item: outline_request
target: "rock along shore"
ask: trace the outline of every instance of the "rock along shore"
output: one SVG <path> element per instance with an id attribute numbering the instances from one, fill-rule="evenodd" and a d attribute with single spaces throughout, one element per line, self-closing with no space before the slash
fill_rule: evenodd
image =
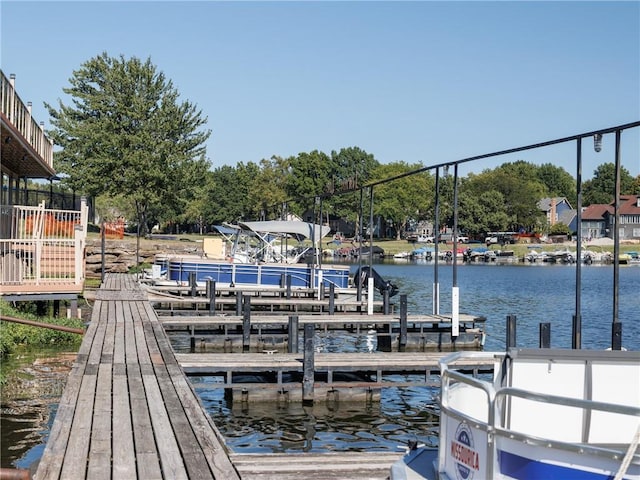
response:
<path id="1" fill-rule="evenodd" d="M 105 240 L 105 273 L 125 273 L 137 265 L 136 252 L 136 241 L 135 237 L 118 240 Z M 140 239 L 139 262 L 153 264 L 156 254 L 202 254 L 202 243 L 190 241 L 163 241 L 144 239 Z M 102 244 L 101 239 L 88 239 L 86 243 L 86 264 L 85 268 L 86 278 L 100 278 L 102 273 Z"/>

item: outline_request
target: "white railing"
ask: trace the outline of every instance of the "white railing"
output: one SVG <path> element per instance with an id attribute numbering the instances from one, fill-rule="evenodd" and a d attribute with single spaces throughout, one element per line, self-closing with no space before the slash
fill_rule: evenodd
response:
<path id="1" fill-rule="evenodd" d="M 0 283 L 5 291 L 13 291 L 20 287 L 41 287 L 46 290 L 46 285 L 71 285 L 82 288 L 85 276 L 84 254 L 87 229 L 88 208 L 83 201 L 80 211 L 45 209 L 43 203 L 37 207 L 23 206 L 13 206 L 11 218 L 11 234 L 9 239 L 0 240 Z"/>
<path id="2" fill-rule="evenodd" d="M 1 112 L 7 119 L 20 133 L 33 148 L 38 155 L 44 160 L 47 165 L 53 168 L 53 143 L 45 134 L 43 126 L 39 124 L 33 118 L 31 112 L 32 108 L 30 103 L 24 104 L 16 92 L 15 87 L 15 76 L 11 75 L 9 79 L 0 70 L 0 104 Z"/>

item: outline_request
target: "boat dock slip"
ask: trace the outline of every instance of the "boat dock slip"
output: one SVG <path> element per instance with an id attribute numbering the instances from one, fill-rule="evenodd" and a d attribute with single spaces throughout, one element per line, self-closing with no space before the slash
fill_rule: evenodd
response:
<path id="1" fill-rule="evenodd" d="M 450 349 L 454 347 L 451 337 L 451 315 L 387 315 L 377 314 L 369 315 L 342 313 L 331 315 L 308 315 L 289 314 L 271 315 L 248 311 L 243 315 L 214 315 L 188 316 L 160 314 L 160 319 L 166 331 L 175 332 L 187 332 L 191 338 L 192 351 L 196 351 L 196 344 L 201 345 L 200 350 L 212 347 L 227 352 L 249 349 L 253 351 L 272 350 L 282 351 L 287 349 L 287 343 L 297 344 L 298 330 L 305 325 L 312 324 L 317 330 L 346 332 L 358 334 L 364 333 L 377 335 L 377 350 L 387 351 L 398 350 L 428 351 Z M 459 314 L 460 335 L 455 339 L 455 348 L 465 348 L 480 349 L 484 342 L 484 329 L 485 317 Z"/>
<path id="2" fill-rule="evenodd" d="M 252 308 L 259 308 L 270 312 L 285 311 L 291 311 L 295 312 L 302 311 L 328 312 L 333 309 L 337 311 L 352 312 L 360 308 L 366 311 L 368 304 L 366 299 L 359 301 L 353 298 L 336 299 L 330 298 L 319 299 L 298 297 L 290 298 L 275 296 L 226 296 L 216 297 L 214 302 L 216 310 L 220 312 L 237 310 L 238 298 L 250 298 Z M 169 306 L 172 310 L 177 307 L 186 308 L 198 308 L 198 305 L 203 305 L 205 310 L 211 302 L 207 297 L 197 296 L 183 296 L 161 295 L 149 292 L 148 301 L 161 306 Z M 384 306 L 382 301 L 377 300 L 372 302 L 374 308 L 379 310 Z"/>
<path id="3" fill-rule="evenodd" d="M 372 401 L 382 387 L 436 386 L 440 383 L 435 379 L 439 374 L 439 360 L 445 354 L 416 352 L 410 353 L 317 353 L 305 350 L 305 354 L 271 354 L 267 353 L 217 354 L 175 354 L 178 361 L 187 375 L 218 376 L 224 380 L 218 383 L 207 383 L 207 388 L 224 388 L 243 395 L 238 399 L 236 394 L 232 400 L 246 402 L 267 400 L 280 401 L 330 401 L 340 399 Z M 459 369 L 476 373 L 493 371 L 493 362 L 472 359 L 456 365 Z M 390 375 L 414 375 L 417 377 L 401 381 Z"/>
<path id="4" fill-rule="evenodd" d="M 314 324 L 321 327 L 345 329 L 344 325 L 362 326 L 391 325 L 400 323 L 401 319 L 399 315 L 388 315 L 376 314 L 372 315 L 350 314 L 339 314 L 335 315 L 296 315 L 300 324 Z M 159 318 L 166 330 L 207 330 L 219 326 L 238 326 L 243 324 L 243 316 L 233 315 L 224 315 L 174 316 L 160 314 Z M 406 320 L 408 325 L 416 327 L 428 328 L 433 325 L 451 323 L 451 315 L 409 315 Z M 251 316 L 251 324 L 257 327 L 267 325 L 284 325 L 288 323 L 290 317 L 286 315 L 262 315 L 256 314 Z M 459 318 L 460 324 L 469 324 L 473 327 L 485 322 L 487 318 L 470 315 L 460 314 Z"/>
<path id="5" fill-rule="evenodd" d="M 108 274 L 101 289 L 97 291 L 92 317 L 63 393 L 49 438 L 34 478 L 38 480 L 55 479 L 185 479 L 189 478 L 240 479 L 232 464 L 222 437 L 211 421 L 177 362 L 168 339 L 157 317 L 133 276 Z"/>

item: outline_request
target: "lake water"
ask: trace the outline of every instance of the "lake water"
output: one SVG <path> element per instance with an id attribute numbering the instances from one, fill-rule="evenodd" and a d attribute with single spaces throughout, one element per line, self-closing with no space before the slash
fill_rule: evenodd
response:
<path id="1" fill-rule="evenodd" d="M 210 379 L 194 377 L 193 381 L 199 385 L 197 390 L 205 406 L 232 449 L 238 452 L 316 452 L 378 450 L 395 451 L 410 440 L 418 440 L 429 445 L 437 445 L 438 427 L 436 389 L 422 388 L 384 388 L 379 402 L 305 406 L 300 405 L 251 404 L 246 408 L 227 404 L 221 390 L 205 388 Z M 485 350 L 504 351 L 506 315 L 517 315 L 517 347 L 538 347 L 539 322 L 550 322 L 552 348 L 571 348 L 571 321 L 575 310 L 575 266 L 557 265 L 524 265 L 458 264 L 458 284 L 460 291 L 460 312 L 487 316 Z M 52 398 L 31 398 L 27 397 L 2 404 L 2 466 L 28 467 L 41 453 L 57 405 Z M 582 347 L 586 349 L 607 349 L 611 343 L 613 266 L 590 266 L 582 267 Z M 401 294 L 407 294 L 409 314 L 430 313 L 432 308 L 433 263 L 380 263 L 374 268 L 385 278 L 398 285 Z M 640 350 L 640 266 L 620 266 L 619 319 L 622 324 L 622 344 L 628 350 Z M 376 339 L 364 334 L 357 338 L 338 338 L 328 335 L 318 335 L 316 346 L 325 350 L 372 350 Z M 451 312 L 452 265 L 441 265 L 439 269 L 441 314 Z M 50 391 L 60 392 L 65 378 L 63 374 L 59 380 L 60 388 L 51 387 Z M 189 343 L 175 339 L 178 349 Z"/>
<path id="2" fill-rule="evenodd" d="M 273 404 L 249 405 L 244 408 L 227 404 L 220 390 L 197 388 L 203 403 L 233 450 L 244 453 L 293 451 L 315 452 L 374 450 L 396 451 L 410 440 L 417 440 L 428 445 L 437 446 L 437 388 L 383 388 L 380 402 L 368 405 L 360 403 L 307 407 L 297 404 L 279 407 Z M 571 348 L 572 320 L 575 310 L 576 267 L 563 265 L 521 265 L 459 264 L 457 277 L 460 294 L 460 312 L 486 316 L 486 350 L 504 351 L 506 338 L 506 315 L 517 315 L 517 347 L 537 348 L 539 340 L 539 323 L 551 323 L 551 346 L 555 348 Z M 582 347 L 586 349 L 607 349 L 611 344 L 613 266 L 591 266 L 582 268 Z M 381 263 L 374 267 L 383 277 L 397 284 L 401 294 L 407 294 L 409 314 L 430 313 L 432 308 L 433 263 Z M 640 266 L 620 266 L 619 319 L 623 326 L 623 348 L 640 351 Z M 371 348 L 372 339 L 365 334 L 354 341 L 318 336 L 315 345 L 325 350 L 366 350 Z M 441 313 L 449 313 L 451 309 L 452 266 L 440 265 L 439 272 Z M 207 378 L 193 378 L 197 382 L 206 382 Z"/>

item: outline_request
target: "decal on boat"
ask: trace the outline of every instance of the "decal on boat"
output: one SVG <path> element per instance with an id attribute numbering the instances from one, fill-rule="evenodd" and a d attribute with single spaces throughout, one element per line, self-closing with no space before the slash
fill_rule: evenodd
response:
<path id="1" fill-rule="evenodd" d="M 473 480 L 474 474 L 480 470 L 479 454 L 474 448 L 474 442 L 472 432 L 466 423 L 460 423 L 455 433 L 455 437 L 450 443 L 450 448 L 451 456 L 456 464 L 456 477 L 460 480 Z"/>

